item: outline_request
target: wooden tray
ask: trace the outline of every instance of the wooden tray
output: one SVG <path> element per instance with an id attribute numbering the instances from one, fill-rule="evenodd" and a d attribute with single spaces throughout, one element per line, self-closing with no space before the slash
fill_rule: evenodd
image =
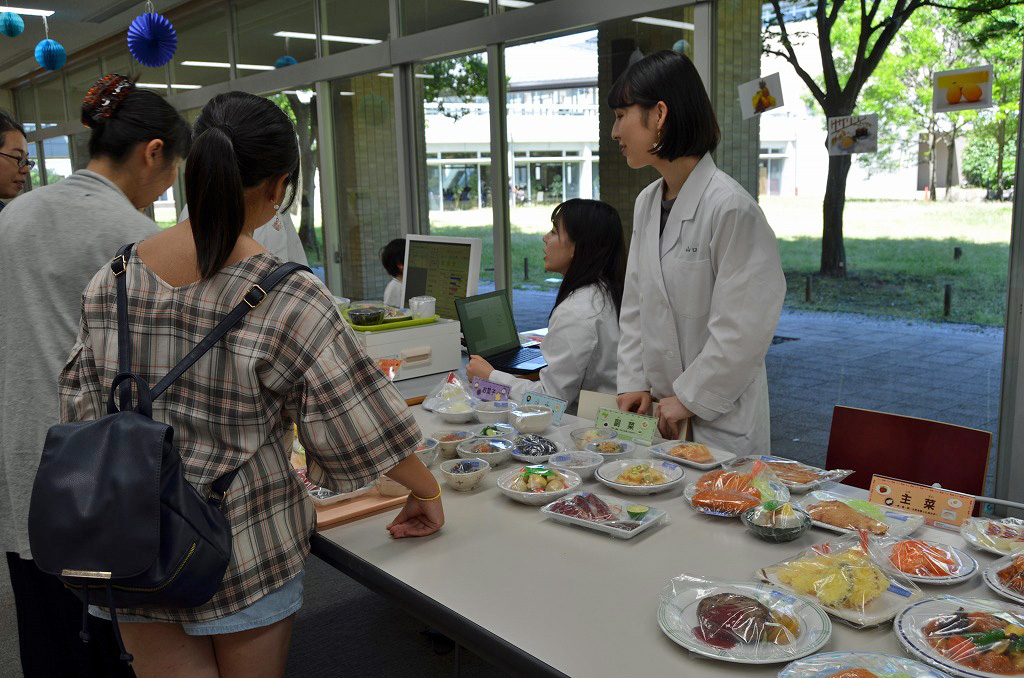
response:
<path id="1" fill-rule="evenodd" d="M 317 530 L 319 531 L 350 522 L 402 505 L 406 500 L 406 495 L 395 497 L 381 495 L 378 488 L 374 487 L 368 493 L 338 503 L 317 508 Z"/>

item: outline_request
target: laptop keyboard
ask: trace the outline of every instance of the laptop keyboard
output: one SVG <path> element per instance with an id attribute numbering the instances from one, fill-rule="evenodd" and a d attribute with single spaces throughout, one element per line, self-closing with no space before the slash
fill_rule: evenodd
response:
<path id="1" fill-rule="evenodd" d="M 541 352 L 537 349 L 523 349 L 525 350 L 520 350 L 516 356 L 504 362 L 507 366 L 517 366 L 524 363 L 536 360 L 541 357 Z"/>

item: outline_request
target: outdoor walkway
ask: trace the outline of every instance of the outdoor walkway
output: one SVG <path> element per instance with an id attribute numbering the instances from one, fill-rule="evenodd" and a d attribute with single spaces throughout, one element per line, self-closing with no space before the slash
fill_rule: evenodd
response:
<path id="1" fill-rule="evenodd" d="M 771 406 L 772 452 L 819 466 L 824 464 L 833 407 L 840 404 L 937 420 L 992 431 L 995 450 L 999 410 L 1003 332 L 1001 328 L 874 318 L 852 314 L 783 311 L 776 334 L 776 343 L 769 349 L 766 359 Z M 514 290 L 516 323 L 521 330 L 546 326 L 555 291 Z"/>

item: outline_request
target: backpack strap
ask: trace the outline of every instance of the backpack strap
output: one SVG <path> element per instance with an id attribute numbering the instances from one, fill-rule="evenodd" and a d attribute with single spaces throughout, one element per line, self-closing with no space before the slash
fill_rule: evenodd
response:
<path id="1" fill-rule="evenodd" d="M 134 243 L 128 243 L 120 248 L 110 265 L 117 282 L 118 352 L 118 373 L 128 373 L 131 369 L 131 350 L 128 313 L 126 274 L 127 263 L 130 258 Z M 121 386 L 119 396 L 120 409 L 125 409 L 131 407 L 131 381 L 125 380 Z"/>

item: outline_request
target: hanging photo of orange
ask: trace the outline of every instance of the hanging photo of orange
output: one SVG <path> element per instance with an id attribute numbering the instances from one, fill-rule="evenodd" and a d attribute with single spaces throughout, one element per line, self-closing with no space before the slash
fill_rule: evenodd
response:
<path id="1" fill-rule="evenodd" d="M 933 99 L 933 112 L 956 112 L 954 111 L 988 108 L 992 106 L 992 87 L 993 73 L 991 64 L 971 68 L 940 72 L 934 74 Z"/>

